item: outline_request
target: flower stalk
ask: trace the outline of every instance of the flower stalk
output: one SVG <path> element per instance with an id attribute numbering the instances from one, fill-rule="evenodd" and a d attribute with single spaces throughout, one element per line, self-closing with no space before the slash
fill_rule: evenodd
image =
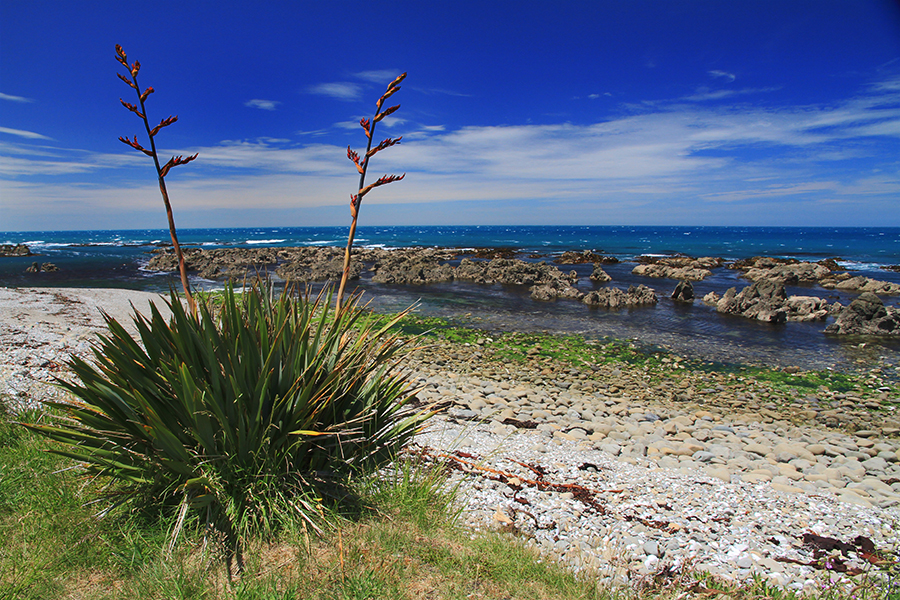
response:
<path id="1" fill-rule="evenodd" d="M 342 276 L 336 299 L 336 308 L 339 312 L 347 281 L 349 277 L 352 247 L 357 226 L 359 210 L 363 197 L 374 188 L 404 179 L 405 175 L 385 175 L 366 187 L 365 182 L 370 159 L 380 151 L 400 143 L 402 136 L 395 139 L 387 138 L 373 147 L 373 137 L 376 124 L 399 109 L 401 105 L 396 105 L 382 110 L 382 106 L 387 99 L 401 89 L 400 84 L 408 74 L 404 72 L 389 84 L 386 91 L 377 101 L 375 114 L 371 121 L 364 118 L 360 120 L 360 125 L 364 130 L 368 140 L 366 150 L 362 157 L 348 145 L 347 154 L 348 158 L 354 163 L 360 176 L 357 194 L 351 194 L 350 203 L 352 220 L 348 236 L 348 240 L 344 257 Z"/>
<path id="2" fill-rule="evenodd" d="M 186 157 L 181 155 L 172 157 L 165 165 L 160 165 L 155 142 L 155 137 L 161 129 L 177 122 L 178 116 L 170 116 L 161 120 L 159 124 L 152 128 L 146 115 L 145 102 L 150 94 L 154 93 L 154 88 L 148 87 L 142 92 L 137 79 L 141 65 L 137 60 L 129 66 L 126 54 L 121 46 L 116 44 L 116 58 L 127 70 L 129 75 L 116 74 L 122 81 L 135 90 L 138 97 L 139 107 L 120 98 L 121 104 L 142 119 L 150 142 L 149 151 L 139 143 L 136 134 L 132 140 L 127 137 L 118 137 L 122 142 L 152 158 L 157 171 L 159 188 L 166 210 L 171 239 L 178 259 L 180 278 L 185 296 L 192 314 L 196 316 L 197 306 L 190 290 L 183 253 L 179 244 L 172 210 L 164 178 L 172 168 L 192 161 L 197 158 L 197 154 Z"/>

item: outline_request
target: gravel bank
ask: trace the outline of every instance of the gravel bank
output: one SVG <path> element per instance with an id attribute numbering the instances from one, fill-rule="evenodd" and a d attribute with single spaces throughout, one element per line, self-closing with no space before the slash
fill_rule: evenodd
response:
<path id="1" fill-rule="evenodd" d="M 863 555 L 873 548 L 887 558 L 900 547 L 900 449 L 891 388 L 874 385 L 867 396 L 818 392 L 814 396 L 782 399 L 760 382 L 735 380 L 721 375 L 689 373 L 672 361 L 672 379 L 652 377 L 639 369 L 602 365 L 568 370 L 547 361 L 497 365 L 486 347 L 440 344 L 420 352 L 412 366 L 420 400 L 442 402 L 448 407 L 416 441 L 420 451 L 451 457 L 453 480 L 461 482 L 464 522 L 474 529 L 499 529 L 524 538 L 546 555 L 611 581 L 623 582 L 670 567 L 692 566 L 732 580 L 746 580 L 755 575 L 790 589 L 815 588 L 830 578 L 853 580 L 856 570 L 872 570 Z M 0 288 L 0 394 L 14 411 L 59 395 L 47 382 L 64 373 L 63 363 L 72 355 L 89 356 L 91 341 L 104 327 L 99 308 L 126 323 L 133 303 L 140 311 L 161 300 L 158 295 L 119 290 Z"/>

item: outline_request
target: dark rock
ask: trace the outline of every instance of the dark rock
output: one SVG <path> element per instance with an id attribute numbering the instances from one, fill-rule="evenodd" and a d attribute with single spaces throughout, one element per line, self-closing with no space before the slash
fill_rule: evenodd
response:
<path id="1" fill-rule="evenodd" d="M 607 287 L 585 294 L 582 300 L 587 305 L 613 309 L 640 306 L 655 305 L 658 301 L 655 291 L 647 286 L 640 285 L 636 286 L 630 286 L 627 291 L 613 287 Z"/>
<path id="2" fill-rule="evenodd" d="M 900 284 L 877 280 L 862 276 L 843 278 L 831 278 L 821 281 L 820 285 L 828 289 L 835 289 L 847 291 L 866 292 L 870 292 L 874 294 L 882 294 L 895 295 L 900 294 Z"/>
<path id="3" fill-rule="evenodd" d="M 692 302 L 694 298 L 694 291 L 692 283 L 687 280 L 683 280 L 677 285 L 671 296 L 673 300 L 681 302 Z"/>
<path id="4" fill-rule="evenodd" d="M 37 262 L 33 262 L 26 270 L 27 274 L 28 273 L 54 272 L 59 270 L 55 264 L 47 262 L 41 265 Z"/>
<path id="5" fill-rule="evenodd" d="M 839 313 L 834 323 L 825 328 L 825 332 L 830 334 L 851 335 L 900 335 L 900 310 L 888 307 L 875 294 L 864 292 Z"/>
<path id="6" fill-rule="evenodd" d="M 817 260 L 817 264 L 824 266 L 832 271 L 841 271 L 843 270 L 838 263 L 839 258 L 828 258 L 818 261 Z"/>
<path id="7" fill-rule="evenodd" d="M 31 256 L 33 255 L 28 246 L 24 244 L 0 244 L 0 257 L 10 257 Z"/>
<path id="8" fill-rule="evenodd" d="M 577 281 L 577 274 L 573 271 L 568 274 L 562 273 L 559 269 L 544 262 L 531 263 L 516 259 L 509 259 L 497 258 L 488 262 L 463 259 L 454 272 L 455 279 L 471 281 L 478 283 L 494 283 L 518 285 L 540 285 L 557 281 L 561 279 L 566 281 L 571 285 Z"/>
<path id="9" fill-rule="evenodd" d="M 649 277 L 699 281 L 704 279 L 711 274 L 710 270 L 689 265 L 680 267 L 661 264 L 640 264 L 632 270 L 632 274 Z"/>
<path id="10" fill-rule="evenodd" d="M 539 285 L 532 286 L 530 290 L 532 299 L 545 301 L 552 300 L 559 298 L 576 299 L 581 299 L 584 294 L 569 284 L 567 280 L 561 278 Z"/>
<path id="11" fill-rule="evenodd" d="M 472 257 L 483 259 L 491 259 L 500 258 L 511 259 L 515 257 L 517 253 L 517 249 L 505 247 L 501 247 L 499 248 L 476 248 L 472 253 Z"/>
<path id="12" fill-rule="evenodd" d="M 600 264 L 613 264 L 619 261 L 614 257 L 607 257 L 593 252 L 593 251 L 586 250 L 582 252 L 572 251 L 566 251 L 559 257 L 553 261 L 556 264 L 563 264 L 567 265 L 574 264 L 585 264 L 589 263 Z"/>
<path id="13" fill-rule="evenodd" d="M 593 271 L 589 278 L 592 281 L 600 283 L 605 283 L 611 281 L 612 279 L 601 267 L 600 263 L 594 263 L 593 267 Z"/>
<path id="14" fill-rule="evenodd" d="M 879 267 L 880 269 L 890 271 L 896 272 L 900 272 L 900 265 L 886 265 L 888 266 L 883 266 Z"/>
<path id="15" fill-rule="evenodd" d="M 453 269 L 448 263 L 440 264 L 441 257 L 420 254 L 416 256 L 404 256 L 400 255 L 386 259 L 375 267 L 375 274 L 372 280 L 377 283 L 398 284 L 423 284 L 447 281 L 452 281 L 454 277 Z"/>
<path id="16" fill-rule="evenodd" d="M 199 276 L 208 279 L 229 279 L 236 280 L 265 273 L 267 267 L 278 263 L 278 248 L 233 248 L 208 250 L 197 248 L 183 248 L 186 270 L 193 272 L 198 272 Z M 165 271 L 178 271 L 177 256 L 172 248 L 153 250 L 154 256 L 147 266 L 148 270 Z"/>
<path id="17" fill-rule="evenodd" d="M 652 256 L 641 256 L 636 259 L 640 264 L 632 270 L 632 274 L 657 278 L 665 278 L 696 281 L 702 280 L 711 274 L 710 269 L 724 265 L 724 259 L 713 257 L 706 257 L 694 258 L 687 256 L 679 255 L 662 257 Z"/>
<path id="18" fill-rule="evenodd" d="M 769 266 L 768 263 L 758 261 L 756 265 L 746 270 L 745 277 L 753 281 L 768 281 L 781 284 L 793 285 L 817 282 L 832 275 L 831 269 L 821 264 L 806 262 L 794 262 L 786 264 L 777 264 Z"/>
<path id="19" fill-rule="evenodd" d="M 787 299 L 784 286 L 771 281 L 758 281 L 744 288 L 740 293 L 736 293 L 736 288 L 729 288 L 716 304 L 717 311 L 721 313 L 738 315 L 744 317 L 772 323 L 781 323 L 786 321 L 788 311 L 784 306 Z"/>
<path id="20" fill-rule="evenodd" d="M 747 270 L 751 268 L 758 268 L 762 269 L 776 267 L 774 266 L 795 264 L 799 262 L 797 259 L 792 259 L 765 257 L 758 256 L 752 258 L 736 260 L 727 265 L 727 268 L 737 270 Z"/>
<path id="21" fill-rule="evenodd" d="M 808 321 L 825 320 L 832 310 L 827 300 L 818 297 L 810 296 L 790 296 L 787 300 L 784 306 L 788 309 L 787 321 Z"/>
<path id="22" fill-rule="evenodd" d="M 313 262 L 307 262 L 297 261 L 280 265 L 275 272 L 282 279 L 292 282 L 339 281 L 343 274 L 343 258 L 333 258 L 332 259 Z M 357 259 L 351 258 L 348 280 L 358 280 L 364 265 Z"/>
<path id="23" fill-rule="evenodd" d="M 694 258 L 686 255 L 664 256 L 655 256 L 641 255 L 634 260 L 640 264 L 649 265 L 661 265 L 669 267 L 681 268 L 688 267 L 699 269 L 709 269 L 719 267 L 724 264 L 724 259 L 717 257 L 704 257 Z"/>

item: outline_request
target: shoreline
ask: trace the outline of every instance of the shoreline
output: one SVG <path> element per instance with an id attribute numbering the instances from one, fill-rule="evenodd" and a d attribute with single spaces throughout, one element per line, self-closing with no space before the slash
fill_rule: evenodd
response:
<path id="1" fill-rule="evenodd" d="M 856 369 L 858 365 L 877 364 L 895 369 L 900 365 L 900 274 L 893 272 L 844 271 L 866 266 L 862 263 L 847 264 L 805 256 L 809 262 L 735 260 L 726 267 L 719 258 L 689 258 L 669 250 L 686 246 L 637 245 L 641 260 L 604 263 L 610 255 L 572 249 L 590 247 L 585 239 L 575 238 L 565 246 L 552 246 L 538 259 L 514 239 L 506 249 L 465 243 L 415 249 L 356 248 L 354 264 L 360 276 L 349 284 L 364 291 L 379 312 L 395 312 L 418 302 L 421 313 L 496 331 L 551 331 L 600 339 L 608 337 L 659 345 L 681 355 L 722 362 L 816 369 Z M 188 264 L 194 289 L 219 289 L 227 278 L 236 281 L 265 272 L 275 281 L 288 280 L 317 288 L 340 277 L 343 249 L 329 245 L 289 246 L 238 245 L 220 248 L 201 246 L 189 249 Z M 175 268 L 165 246 L 140 257 L 152 263 L 135 272 L 138 248 L 112 249 L 99 249 L 66 254 L 57 271 L 26 274 L 24 259 L 11 258 L 23 272 L 0 271 L 0 278 L 9 285 L 28 286 L 31 281 L 42 285 L 117 286 L 160 292 L 177 283 L 168 271 Z M 863 291 L 876 291 L 890 322 L 878 324 L 839 318 Z M 671 297 L 685 280 L 692 281 L 693 298 Z M 889 334 L 855 339 L 853 334 L 867 327 L 867 333 L 876 332 Z M 458 248 L 482 248 L 469 256 Z M 264 241 L 279 242 L 282 236 L 267 235 Z M 767 246 L 751 245 L 746 248 L 763 252 Z M 764 293 L 747 292 L 755 283 Z M 248 240 L 245 235 L 230 234 L 234 240 Z M 121 254 L 123 264 L 109 258 Z M 890 247 L 891 236 L 881 246 Z"/>
<path id="2" fill-rule="evenodd" d="M 838 573 L 814 568 L 813 549 L 804 544 L 804 534 L 812 533 L 846 542 L 863 535 L 884 551 L 900 548 L 900 395 L 896 386 L 863 377 L 846 391 L 785 385 L 747 373 L 696 370 L 689 362 L 666 354 L 629 362 L 630 345 L 553 347 L 553 336 L 493 340 L 487 332 L 449 330 L 411 358 L 411 375 L 421 401 L 446 403 L 447 410 L 416 440 L 420 447 L 478 464 L 450 476 L 465 485 L 463 521 L 468 527 L 514 532 L 545 555 L 621 584 L 628 573 L 650 574 L 664 566 L 690 564 L 731 580 L 746 580 L 755 573 L 776 585 L 797 589 Z M 9 350 L 0 365 L 0 395 L 17 400 L 58 399 L 59 391 L 46 383 L 64 373 L 63 361 L 70 355 L 89 356 L 91 339 L 104 328 L 99 308 L 127 323 L 132 301 L 144 310 L 157 295 L 120 290 L 0 288 L 0 343 Z M 541 466 L 553 484 L 576 484 L 591 490 L 592 499 L 530 485 L 535 473 L 521 464 Z M 845 559 L 849 565 L 865 566 L 858 557 Z M 485 468 L 506 474 L 499 479 Z M 786 373 L 787 381 L 804 373 Z"/>

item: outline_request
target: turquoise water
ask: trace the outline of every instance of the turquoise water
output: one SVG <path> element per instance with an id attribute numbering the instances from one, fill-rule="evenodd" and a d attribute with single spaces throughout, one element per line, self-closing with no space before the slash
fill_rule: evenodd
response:
<path id="1" fill-rule="evenodd" d="M 616 286 L 643 283 L 656 289 L 661 301 L 656 307 L 621 311 L 594 310 L 574 301 L 539 302 L 531 300 L 527 290 L 511 286 L 482 286 L 457 282 L 424 286 L 385 286 L 372 283 L 365 275 L 358 285 L 377 308 L 396 311 L 418 301 L 421 313 L 442 316 L 492 329 L 576 332 L 591 337 L 609 336 L 662 346 L 684 355 L 715 360 L 813 368 L 844 368 L 870 366 L 882 361 L 896 366 L 900 350 L 900 340 L 846 340 L 822 335 L 825 323 L 793 323 L 777 326 L 721 315 L 697 302 L 692 306 L 677 305 L 667 298 L 677 282 L 631 276 L 632 262 L 606 267 Z M 494 226 L 486 227 L 359 227 L 356 240 L 358 246 L 399 247 L 430 246 L 478 248 L 503 246 L 545 255 L 545 261 L 566 250 L 592 250 L 628 261 L 641 254 L 719 256 L 730 260 L 761 255 L 813 260 L 836 257 L 843 267 L 869 277 L 900 283 L 900 274 L 879 267 L 900 264 L 900 228 L 623 227 L 518 227 Z M 151 250 L 170 242 L 167 230 L 126 230 L 120 231 L 0 232 L 0 243 L 26 243 L 41 256 L 0 259 L 0 286 L 119 287 L 160 291 L 179 285 L 174 275 L 144 272 Z M 347 228 L 263 228 L 179 230 L 179 241 L 186 246 L 233 247 L 345 245 Z M 748 285 L 735 270 L 717 269 L 713 276 L 695 285 L 696 295 Z M 816 295 L 847 303 L 854 296 L 813 287 L 788 289 L 791 294 Z M 33 262 L 54 262 L 60 269 L 57 273 L 25 274 L 25 269 Z M 593 289 L 589 265 L 574 267 L 582 277 L 578 285 L 586 291 Z M 193 286 L 210 288 L 221 284 L 194 279 Z M 884 298 L 894 306 L 898 298 Z"/>

